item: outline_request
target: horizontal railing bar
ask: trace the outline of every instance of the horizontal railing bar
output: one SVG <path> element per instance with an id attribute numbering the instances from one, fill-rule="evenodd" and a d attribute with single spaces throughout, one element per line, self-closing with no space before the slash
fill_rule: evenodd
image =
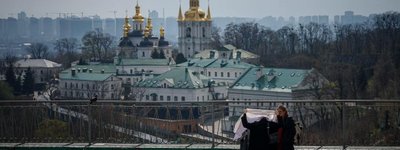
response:
<path id="1" fill-rule="evenodd" d="M 175 104 L 179 103 L 184 104 L 195 104 L 200 103 L 198 104 L 209 103 L 242 103 L 345 103 L 356 102 L 363 103 L 361 102 L 372 103 L 400 103 L 400 100 L 361 100 L 351 99 L 348 99 L 344 100 L 224 100 L 202 101 L 186 102 L 180 101 L 166 101 L 168 102 L 162 101 L 142 101 L 120 100 L 99 100 L 94 103 L 111 103 L 132 104 L 161 104 L 159 103 L 166 104 Z M 88 103 L 91 101 L 87 100 L 57 100 L 45 101 L 23 100 L 0 100 L 0 104 L 3 103 Z"/>

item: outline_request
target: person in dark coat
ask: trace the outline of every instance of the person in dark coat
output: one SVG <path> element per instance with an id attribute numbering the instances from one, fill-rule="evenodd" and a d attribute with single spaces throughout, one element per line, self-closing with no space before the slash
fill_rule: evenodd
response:
<path id="1" fill-rule="evenodd" d="M 251 150 L 275 150 L 276 148 L 276 144 L 270 144 L 270 141 L 268 133 L 272 133 L 277 132 L 278 126 L 278 124 L 274 122 L 269 121 L 265 118 L 263 118 L 259 121 L 251 123 L 248 123 L 246 115 L 247 111 L 245 108 L 243 116 L 241 117 L 242 125 L 250 131 L 249 145 L 248 149 Z M 268 130 L 268 125 L 270 128 L 269 132 Z"/>
<path id="2" fill-rule="evenodd" d="M 292 117 L 288 117 L 288 113 L 286 108 L 283 106 L 278 106 L 276 112 L 278 120 L 278 145 L 277 149 L 280 150 L 294 150 L 294 137 L 296 133 L 294 119 L 293 121 Z"/>

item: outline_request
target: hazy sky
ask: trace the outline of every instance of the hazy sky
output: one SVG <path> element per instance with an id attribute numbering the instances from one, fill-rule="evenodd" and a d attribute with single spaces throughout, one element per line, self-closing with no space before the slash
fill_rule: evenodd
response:
<path id="1" fill-rule="evenodd" d="M 290 16 L 323 15 L 342 15 L 347 10 L 352 10 L 356 14 L 367 15 L 373 13 L 380 13 L 388 11 L 400 11 L 400 0 L 209 0 L 210 5 L 213 17 L 248 17 L 261 18 L 265 16 L 281 16 L 286 17 Z M 6 18 L 10 16 L 16 17 L 18 12 L 25 11 L 28 16 L 33 16 L 38 17 L 42 16 L 57 17 L 57 13 L 76 13 L 76 15 L 81 16 L 81 11 L 86 16 L 97 14 L 103 18 L 114 17 L 113 11 L 117 11 L 116 17 L 125 17 L 125 10 L 128 10 L 129 16 L 134 15 L 134 7 L 136 4 L 136 0 L 0 0 L 0 18 Z M 179 3 L 181 2 L 183 11 L 187 10 L 189 6 L 189 0 L 139 0 L 142 10 L 142 14 L 147 16 L 149 10 L 155 10 L 159 12 L 159 16 L 162 17 L 164 7 L 166 17 L 172 16 L 176 17 L 178 13 Z M 208 0 L 200 0 L 202 10 L 207 10 Z"/>

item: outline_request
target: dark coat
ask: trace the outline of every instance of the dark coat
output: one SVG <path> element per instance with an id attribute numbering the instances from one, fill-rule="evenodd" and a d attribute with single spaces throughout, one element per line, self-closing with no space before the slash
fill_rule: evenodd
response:
<path id="1" fill-rule="evenodd" d="M 278 124 L 280 128 L 283 128 L 282 139 L 282 149 L 285 150 L 294 150 L 294 137 L 296 133 L 294 119 L 293 121 L 292 117 L 283 117 L 285 118 L 278 117 Z"/>
<path id="2" fill-rule="evenodd" d="M 257 122 L 252 123 L 248 123 L 247 119 L 246 114 L 244 114 L 241 119 L 242 123 L 244 127 L 250 130 L 249 146 L 249 150 L 275 150 L 277 145 L 273 145 L 269 144 L 268 128 L 267 128 L 269 123 L 270 129 L 270 133 L 277 132 L 277 130 L 278 124 L 273 122 L 267 121 L 266 117 Z"/>

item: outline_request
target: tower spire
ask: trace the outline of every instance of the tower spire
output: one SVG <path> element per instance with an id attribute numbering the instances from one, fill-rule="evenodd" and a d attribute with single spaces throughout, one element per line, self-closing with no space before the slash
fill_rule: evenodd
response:
<path id="1" fill-rule="evenodd" d="M 209 20 L 211 20 L 211 13 L 210 6 L 209 2 L 211 1 L 208 0 L 208 10 L 206 19 Z"/>
<path id="2" fill-rule="evenodd" d="M 183 21 L 184 19 L 182 14 L 181 5 L 180 3 L 178 15 L 178 19 L 176 20 L 180 21 Z"/>

